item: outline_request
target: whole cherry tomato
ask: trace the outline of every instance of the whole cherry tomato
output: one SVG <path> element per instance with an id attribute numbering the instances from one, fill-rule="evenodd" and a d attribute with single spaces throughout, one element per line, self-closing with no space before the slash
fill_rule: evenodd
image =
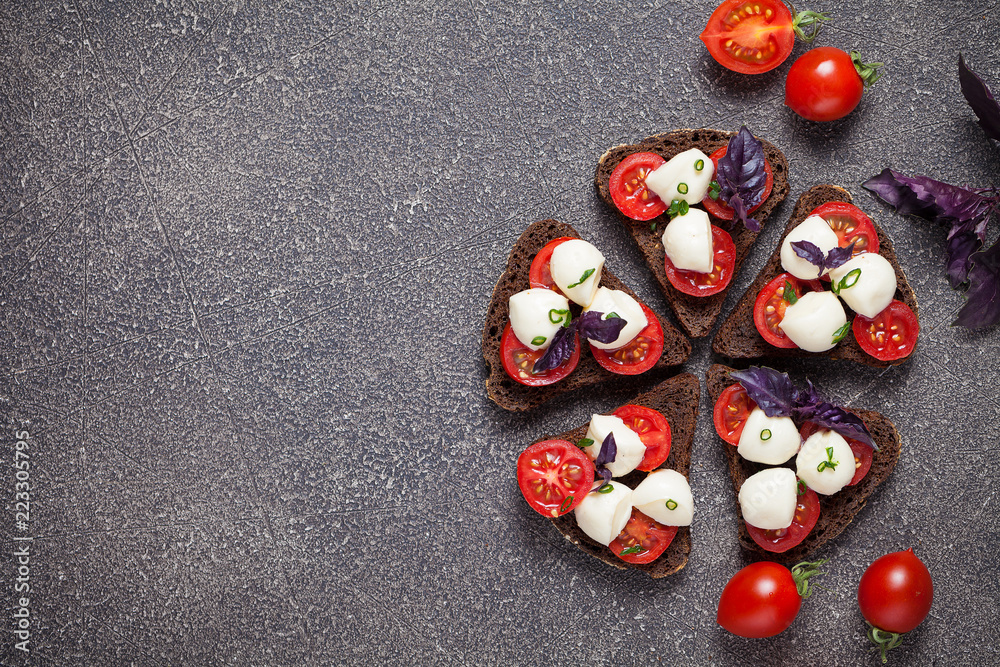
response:
<path id="1" fill-rule="evenodd" d="M 858 603 L 862 614 L 872 627 L 868 634 L 870 640 L 881 649 L 884 663 L 886 659 L 885 652 L 901 643 L 899 635 L 915 629 L 929 614 L 933 598 L 933 586 L 929 570 L 911 549 L 884 555 L 872 563 L 861 577 L 858 589 Z"/>
<path id="2" fill-rule="evenodd" d="M 751 564 L 736 573 L 723 590 L 718 606 L 717 621 L 723 628 L 736 635 L 749 638 L 761 638 L 775 636 L 789 627 L 797 615 L 802 600 L 810 597 L 809 578 L 823 573 L 818 569 L 826 560 L 809 563 L 799 563 L 790 570 L 784 566 L 770 561 L 763 561 Z"/>
<path id="3" fill-rule="evenodd" d="M 856 108 L 866 87 L 872 85 L 880 76 L 878 69 L 883 63 L 864 64 L 856 52 L 848 53 L 833 47 L 818 47 L 805 53 L 794 62 L 787 75 L 785 104 L 803 118 L 813 121 L 830 121 L 843 118 Z"/>

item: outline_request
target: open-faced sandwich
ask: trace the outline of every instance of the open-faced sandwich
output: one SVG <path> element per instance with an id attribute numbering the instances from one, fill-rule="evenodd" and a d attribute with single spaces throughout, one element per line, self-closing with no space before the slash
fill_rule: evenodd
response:
<path id="1" fill-rule="evenodd" d="M 482 351 L 488 368 L 487 389 L 490 398 L 506 410 L 519 411 L 529 409 L 561 393 L 625 377 L 659 371 L 684 363 L 691 351 L 690 342 L 667 321 L 663 321 L 604 266 L 604 255 L 592 244 L 581 239 L 573 227 L 555 220 L 543 220 L 530 225 L 512 249 L 506 269 L 494 289 L 483 332 Z"/>
<path id="2" fill-rule="evenodd" d="M 847 359 L 871 366 L 884 367 L 904 362 L 913 352 L 919 333 L 916 298 L 898 262 L 890 240 L 881 228 L 853 204 L 849 192 L 834 185 L 818 185 L 801 195 L 777 248 L 750 287 L 721 326 L 713 342 L 713 351 L 728 358 L 746 360 L 767 357 L 814 356 Z"/>
<path id="3" fill-rule="evenodd" d="M 517 459 L 517 482 L 529 506 L 543 516 L 550 519 L 563 535 L 585 552 L 615 567 L 640 569 L 657 578 L 673 574 L 685 566 L 691 549 L 690 530 L 695 505 L 688 480 L 700 392 L 698 378 L 684 373 L 663 382 L 607 415 L 593 415 L 589 423 L 554 437 L 546 437 L 530 445 Z"/>
<path id="4" fill-rule="evenodd" d="M 620 219 L 643 253 L 646 262 L 675 313 L 683 330 L 692 337 L 706 336 L 717 319 L 733 276 L 739 269 L 762 226 L 789 193 L 787 158 L 773 145 L 754 137 L 744 126 L 738 133 L 707 129 L 675 131 L 650 137 L 638 143 L 611 148 L 598 160 L 594 184 L 601 199 L 620 213 Z"/>
<path id="5" fill-rule="evenodd" d="M 867 410 L 842 408 L 821 399 L 811 383 L 804 389 L 795 386 L 787 375 L 762 366 L 739 371 L 720 365 L 711 366 L 706 377 L 707 390 L 714 404 L 713 419 L 716 431 L 723 440 L 739 516 L 738 540 L 744 549 L 759 557 L 788 563 L 800 561 L 841 533 L 859 512 L 874 491 L 894 469 L 902 446 L 894 425 L 883 414 Z"/>

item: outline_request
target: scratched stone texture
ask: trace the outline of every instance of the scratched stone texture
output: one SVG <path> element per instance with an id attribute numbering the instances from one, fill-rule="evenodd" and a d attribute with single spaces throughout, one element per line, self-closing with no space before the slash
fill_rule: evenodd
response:
<path id="1" fill-rule="evenodd" d="M 956 76 L 959 52 L 1000 93 L 1000 1 L 818 0 L 810 8 L 835 13 L 816 43 L 852 49 L 886 64 L 884 76 L 849 118 L 822 126 L 801 120 L 782 105 L 787 62 L 771 73 L 749 78 L 720 68 L 697 39 L 715 2 L 653 0 L 403 2 L 8 0 L 0 3 L 0 377 L 3 499 L 0 657 L 3 665 L 298 665 L 327 664 L 876 665 L 855 600 L 856 581 L 874 557 L 912 546 L 930 567 L 937 587 L 931 616 L 890 659 L 896 665 L 992 665 L 1000 662 L 997 646 L 1000 461 L 1000 329 L 972 332 L 948 326 L 964 302 L 943 274 L 945 229 L 895 215 L 859 185 L 886 167 L 988 187 L 1000 180 L 1000 158 L 962 97 Z M 800 381 L 808 377 L 832 400 L 881 411 L 897 424 L 904 443 L 898 468 L 844 533 L 816 555 L 832 558 L 823 585 L 787 632 L 771 640 L 740 640 L 715 625 L 716 604 L 726 580 L 746 563 L 735 540 L 735 505 L 703 396 L 690 473 L 697 506 L 688 567 L 664 581 L 610 568 L 578 551 L 524 504 L 513 477 L 517 453 L 541 434 L 563 431 L 628 400 L 628 391 L 582 391 L 522 415 L 499 410 L 485 395 L 480 336 L 489 297 L 517 235 L 532 221 L 552 217 L 571 223 L 605 252 L 609 266 L 663 316 L 669 311 L 636 251 L 591 187 L 595 162 L 607 148 L 675 128 L 736 129 L 744 123 L 788 155 L 792 193 L 775 217 L 786 220 L 798 195 L 815 183 L 841 183 L 890 234 L 921 305 L 922 333 L 914 359 L 888 371 L 824 361 L 782 363 Z M 26 543 L 30 552 L 30 654 L 15 648 L 17 557 Z M 29 432 L 30 521 L 14 523 L 16 431 Z M 778 239 L 779 223 L 766 229 L 727 301 L 729 311 Z M 684 369 L 702 375 L 714 360 L 708 339 L 701 339 Z"/>

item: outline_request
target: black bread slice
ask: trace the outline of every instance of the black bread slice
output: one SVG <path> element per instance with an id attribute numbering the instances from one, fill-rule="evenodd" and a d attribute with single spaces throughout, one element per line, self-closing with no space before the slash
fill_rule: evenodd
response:
<path id="1" fill-rule="evenodd" d="M 682 364 L 690 356 L 691 344 L 666 318 L 658 315 L 664 336 L 664 349 L 661 357 L 654 367 L 641 376 L 628 376 L 611 373 L 600 366 L 590 353 L 587 345 L 583 344 L 578 366 L 569 376 L 554 384 L 541 387 L 529 387 L 516 382 L 508 376 L 501 362 L 501 338 L 509 317 L 509 299 L 511 295 L 529 288 L 529 271 L 532 260 L 541 248 L 552 239 L 564 236 L 579 238 L 579 234 L 570 225 L 551 219 L 536 222 L 529 226 L 514 245 L 504 271 L 494 289 L 483 331 L 482 349 L 488 372 L 486 384 L 489 397 L 501 407 L 511 411 L 525 411 L 558 395 L 581 388 L 611 382 L 635 382 L 663 372 L 668 368 Z M 605 267 L 600 284 L 611 289 L 621 290 L 638 299 L 636 295 Z"/>
<path id="2" fill-rule="evenodd" d="M 792 215 L 773 253 L 752 284 L 720 327 L 713 342 L 713 351 L 732 360 L 746 360 L 782 357 L 828 357 L 834 359 L 845 359 L 876 367 L 887 367 L 905 362 L 912 354 L 896 361 L 881 361 L 865 353 L 852 334 L 847 335 L 838 345 L 826 352 L 813 353 L 796 348 L 791 349 L 777 348 L 766 342 L 756 329 L 753 319 L 754 303 L 759 292 L 767 283 L 782 272 L 780 253 L 781 244 L 789 232 L 806 218 L 812 210 L 825 203 L 835 201 L 852 202 L 852 197 L 845 189 L 829 184 L 813 186 L 799 198 Z M 891 241 L 879 225 L 872 221 L 879 239 L 879 251 L 893 266 L 897 279 L 897 289 L 895 298 L 904 302 L 918 315 L 917 301 L 913 290 L 900 267 Z M 850 319 L 854 314 L 844 305 Z"/>
<path id="3" fill-rule="evenodd" d="M 768 552 L 759 547 L 749 535 L 738 502 L 736 506 L 738 517 L 738 539 L 742 548 L 757 558 L 789 563 L 801 561 L 841 533 L 860 511 L 878 486 L 887 479 L 897 463 L 901 448 L 899 435 L 893 423 L 882 414 L 875 411 L 847 408 L 863 420 L 879 448 L 874 454 L 870 471 L 856 486 L 849 486 L 830 496 L 819 495 L 821 510 L 817 524 L 802 543 L 786 552 L 778 554 Z M 717 438 L 717 443 L 725 449 L 735 499 L 740 487 L 749 476 L 769 466 L 765 466 L 747 461 L 737 453 L 737 448 Z M 713 405 L 724 390 L 734 382 L 727 374 L 734 369 L 714 363 L 706 374 L 706 388 Z M 794 460 L 788 466 L 794 468 Z"/>
<path id="4" fill-rule="evenodd" d="M 657 385 L 650 390 L 635 397 L 630 403 L 655 409 L 665 416 L 671 427 L 671 449 L 668 458 L 660 468 L 674 469 L 689 478 L 692 446 L 700 397 L 700 385 L 697 377 L 687 372 L 669 379 Z M 614 555 L 609 548 L 591 539 L 578 528 L 574 515 L 571 511 L 561 517 L 550 520 L 566 538 L 585 552 L 606 563 L 620 569 L 636 569 L 644 571 L 654 578 L 660 578 L 676 573 L 686 565 L 691 549 L 690 527 L 679 528 L 674 539 L 663 554 L 654 562 L 643 565 L 629 564 Z M 575 443 L 585 436 L 589 423 L 555 436 L 548 436 L 538 439 L 560 438 Z M 633 489 L 644 479 L 647 473 L 639 470 L 617 479 Z"/>
<path id="5" fill-rule="evenodd" d="M 667 160 L 688 149 L 697 148 L 709 155 L 727 143 L 737 133 L 708 129 L 685 129 L 649 137 L 635 144 L 618 146 L 607 151 L 599 160 L 595 175 L 595 184 L 599 197 L 614 210 L 639 247 L 649 268 L 674 311 L 683 330 L 691 337 L 702 337 L 708 334 L 718 317 L 728 290 L 706 297 L 694 297 L 678 291 L 668 280 L 664 265 L 665 256 L 661 236 L 668 219 L 664 214 L 651 221 L 635 221 L 620 213 L 615 205 L 610 193 L 609 184 L 610 176 L 619 163 L 629 155 L 639 152 L 654 152 Z M 752 215 L 763 225 L 789 193 L 788 162 L 782 152 L 769 142 L 761 140 L 768 160 L 772 167 L 774 183 L 771 195 Z M 730 232 L 736 248 L 736 261 L 734 273 L 738 272 L 758 234 L 747 229 L 741 224 L 734 225 L 710 215 L 712 223 Z M 657 222 L 656 232 L 650 229 L 651 222 Z"/>

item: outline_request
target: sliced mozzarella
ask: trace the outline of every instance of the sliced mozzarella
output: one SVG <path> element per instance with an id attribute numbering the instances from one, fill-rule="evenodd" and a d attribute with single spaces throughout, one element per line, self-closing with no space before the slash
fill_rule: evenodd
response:
<path id="1" fill-rule="evenodd" d="M 747 478 L 741 487 L 738 496 L 744 520 L 748 524 L 764 530 L 775 530 L 789 527 L 792 523 L 797 502 L 797 480 L 794 472 L 787 467 L 765 469 Z"/>
<path id="2" fill-rule="evenodd" d="M 591 420 L 586 437 L 594 441 L 592 445 L 588 446 L 584 450 L 592 460 L 596 459 L 603 443 L 608 434 L 613 434 L 617 448 L 616 458 L 605 466 L 611 471 L 613 477 L 620 477 L 633 471 L 642 462 L 646 449 L 638 434 L 630 428 L 618 417 L 611 415 L 604 415 L 594 414 Z"/>
<path id="3" fill-rule="evenodd" d="M 645 183 L 647 188 L 656 194 L 668 205 L 674 200 L 682 200 L 695 205 L 703 200 L 714 177 L 714 165 L 710 158 L 698 149 L 690 149 L 677 155 L 646 176 Z"/>
<path id="4" fill-rule="evenodd" d="M 662 240 L 665 253 L 676 268 L 704 273 L 712 272 L 714 261 L 711 223 L 707 213 L 700 209 L 691 208 L 686 215 L 679 215 L 668 223 L 662 235 Z"/>
<path id="5" fill-rule="evenodd" d="M 854 455 L 850 446 L 841 435 L 833 431 L 824 429 L 816 432 L 805 441 L 796 459 L 798 477 L 817 493 L 825 495 L 836 493 L 850 482 L 856 471 Z"/>
<path id="6" fill-rule="evenodd" d="M 691 526 L 693 515 L 693 498 L 687 478 L 675 470 L 661 469 L 650 473 L 633 491 L 632 502 L 634 507 L 661 524 L 671 526 Z"/>
<path id="7" fill-rule="evenodd" d="M 805 259 L 798 256 L 791 246 L 791 242 L 809 241 L 821 249 L 825 254 L 840 244 L 837 235 L 826 221 L 821 216 L 810 216 L 790 231 L 782 243 L 780 254 L 782 267 L 797 278 L 804 280 L 810 280 L 818 278 L 820 274 L 818 267 Z"/>
<path id="8" fill-rule="evenodd" d="M 602 493 L 595 491 L 603 485 L 599 480 L 594 486 L 595 490 L 589 493 L 575 510 L 575 518 L 580 529 L 592 539 L 606 546 L 610 544 L 622 531 L 630 518 L 632 510 L 632 490 L 619 482 L 608 482 L 612 490 Z"/>
<path id="9" fill-rule="evenodd" d="M 839 296 L 852 310 L 868 318 L 873 318 L 885 309 L 893 299 L 896 289 L 896 275 L 891 263 L 879 254 L 866 252 L 856 256 L 841 266 L 830 271 L 830 276 L 833 284 L 838 285 L 843 281 L 846 285 L 840 289 Z"/>
<path id="10" fill-rule="evenodd" d="M 550 271 L 554 282 L 569 299 L 584 307 L 590 305 L 598 288 L 605 259 L 602 253 L 594 245 L 580 239 L 573 239 L 560 244 L 553 250 L 550 261 Z M 583 278 L 589 270 L 590 274 Z"/>
<path id="11" fill-rule="evenodd" d="M 800 433 L 790 417 L 769 417 L 759 408 L 755 408 L 748 417 L 740 438 L 737 451 L 746 460 L 772 465 L 779 465 L 789 460 L 799 449 L 801 442 Z"/>
<path id="12" fill-rule="evenodd" d="M 800 348 L 812 352 L 821 352 L 832 348 L 836 345 L 835 336 L 847 322 L 846 314 L 838 298 L 831 292 L 823 291 L 805 293 L 796 303 L 788 306 L 778 327 Z"/>
<path id="13" fill-rule="evenodd" d="M 649 324 L 642 307 L 638 301 L 625 292 L 618 290 L 611 290 L 602 286 L 598 290 L 590 306 L 584 309 L 585 313 L 591 311 L 603 313 L 602 319 L 607 319 L 609 314 L 614 313 L 619 317 L 626 320 L 626 325 L 621 331 L 616 339 L 610 343 L 602 343 L 598 341 L 590 340 L 591 344 L 598 349 L 607 350 L 615 350 L 629 343 Z"/>
<path id="14" fill-rule="evenodd" d="M 553 290 L 541 288 L 533 288 L 516 293 L 509 298 L 510 321 L 513 332 L 519 341 L 531 350 L 546 349 L 551 343 L 552 338 L 569 315 L 569 303 L 567 298 Z M 555 311 L 565 311 L 564 314 Z"/>

